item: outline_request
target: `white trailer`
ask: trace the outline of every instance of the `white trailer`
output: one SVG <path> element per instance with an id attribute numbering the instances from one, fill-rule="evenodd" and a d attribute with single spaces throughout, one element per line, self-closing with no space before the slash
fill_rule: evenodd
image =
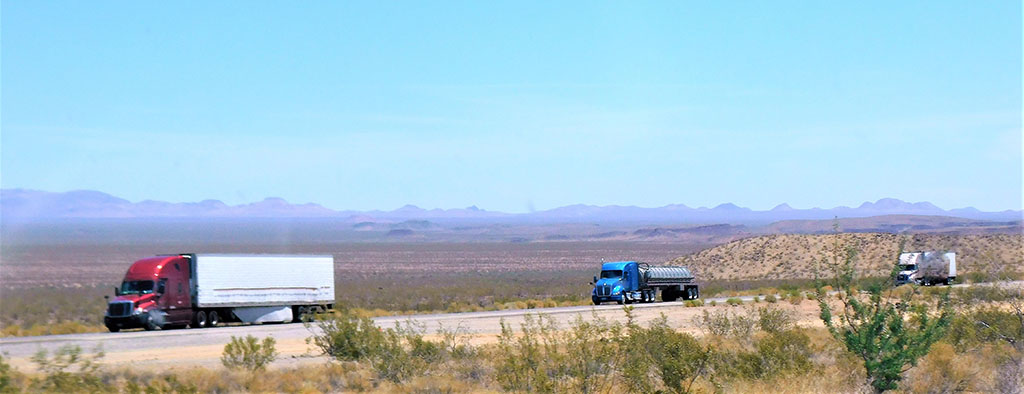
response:
<path id="1" fill-rule="evenodd" d="M 900 270 L 896 279 L 896 285 L 915 283 L 921 285 L 952 284 L 957 275 L 956 268 L 956 256 L 954 252 L 921 251 L 901 253 L 899 257 Z"/>
<path id="2" fill-rule="evenodd" d="M 228 309 L 241 322 L 283 322 L 292 321 L 299 315 L 333 306 L 335 297 L 333 256 L 248 255 L 194 254 L 192 259 L 195 305 L 200 308 Z"/>

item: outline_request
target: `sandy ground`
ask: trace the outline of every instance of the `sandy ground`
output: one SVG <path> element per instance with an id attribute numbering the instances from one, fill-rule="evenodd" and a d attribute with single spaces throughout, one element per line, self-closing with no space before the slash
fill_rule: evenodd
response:
<path id="1" fill-rule="evenodd" d="M 105 354 L 101 364 L 111 367 L 126 367 L 156 370 L 179 367 L 220 367 L 220 356 L 224 346 L 234 336 L 275 337 L 279 356 L 272 366 L 279 368 L 314 362 L 324 362 L 328 359 L 305 340 L 311 336 L 311 329 L 299 324 L 276 324 L 220 327 L 207 329 L 185 329 L 162 331 L 125 331 L 118 333 L 101 333 L 9 338 L 0 338 L 0 350 L 13 366 L 23 371 L 33 371 L 35 366 L 29 358 L 41 349 L 51 351 L 65 345 L 78 345 L 87 353 L 100 348 Z M 611 321 L 625 322 L 626 318 L 622 307 L 617 305 L 570 307 L 392 317 L 381 317 L 373 319 L 381 327 L 392 327 L 398 322 L 412 320 L 425 326 L 429 337 L 440 327 L 450 330 L 458 329 L 470 344 L 483 344 L 495 342 L 503 320 L 518 330 L 526 315 L 541 313 L 552 317 L 562 329 L 578 316 L 586 320 L 601 318 Z M 705 310 L 733 310 L 741 313 L 746 306 L 725 306 L 723 297 L 704 301 L 716 300 L 719 306 L 685 307 L 681 302 L 634 305 L 634 316 L 637 322 L 644 325 L 664 314 L 670 325 L 682 331 L 700 334 L 694 320 Z M 805 300 L 799 307 L 786 302 L 779 302 L 771 305 L 793 311 L 800 326 L 821 326 L 816 303 Z M 742 297 L 751 305 L 770 305 L 765 303 L 750 304 L 752 297 Z"/>

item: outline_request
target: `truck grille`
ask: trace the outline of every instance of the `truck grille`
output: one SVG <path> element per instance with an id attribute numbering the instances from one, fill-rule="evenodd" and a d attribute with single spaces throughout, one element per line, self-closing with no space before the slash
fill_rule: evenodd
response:
<path id="1" fill-rule="evenodd" d="M 611 286 L 609 285 L 604 285 L 597 288 L 597 295 L 600 296 L 609 296 L 611 293 Z"/>
<path id="2" fill-rule="evenodd" d="M 109 304 L 108 309 L 108 316 L 115 317 L 121 317 L 130 315 L 133 308 L 133 302 L 129 301 L 121 301 L 119 302 L 113 302 Z"/>
<path id="3" fill-rule="evenodd" d="M 908 279 L 908 275 L 904 274 L 898 274 L 898 275 L 897 279 L 900 281 L 905 281 Z"/>

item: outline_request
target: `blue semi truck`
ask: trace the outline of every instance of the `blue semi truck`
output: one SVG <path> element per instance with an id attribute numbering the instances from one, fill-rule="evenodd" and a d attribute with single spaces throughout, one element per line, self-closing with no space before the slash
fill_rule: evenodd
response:
<path id="1" fill-rule="evenodd" d="M 592 300 L 595 305 L 612 301 L 622 304 L 629 304 L 635 302 L 654 302 L 659 292 L 662 300 L 670 302 L 679 299 L 690 300 L 699 298 L 699 289 L 694 277 L 686 267 L 653 266 L 635 261 L 603 262 L 600 277 L 595 276 L 593 280 Z"/>

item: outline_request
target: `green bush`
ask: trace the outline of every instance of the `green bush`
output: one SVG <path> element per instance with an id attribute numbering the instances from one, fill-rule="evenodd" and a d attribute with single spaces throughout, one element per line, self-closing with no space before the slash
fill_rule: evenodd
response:
<path id="1" fill-rule="evenodd" d="M 339 361 L 368 361 L 379 377 L 397 383 L 401 382 L 410 377 L 419 375 L 453 357 L 465 357 L 475 354 L 471 347 L 459 342 L 458 331 L 448 331 L 441 329 L 442 341 L 436 342 L 424 339 L 425 327 L 408 320 L 404 325 L 397 323 L 394 328 L 384 329 L 378 328 L 370 318 L 356 316 L 351 310 L 340 309 L 332 313 L 319 316 L 316 324 L 317 330 L 312 330 L 313 324 L 306 323 L 314 335 L 308 341 L 315 345 L 325 354 Z"/>
<path id="2" fill-rule="evenodd" d="M 590 321 L 584 321 L 581 315 L 577 315 L 574 320 L 570 322 L 569 329 L 562 334 L 565 351 L 563 370 L 565 375 L 573 382 L 570 391 L 586 393 L 595 392 L 611 392 L 616 364 L 619 355 L 616 340 L 621 337 L 621 325 L 613 324 L 595 314 Z"/>
<path id="3" fill-rule="evenodd" d="M 810 359 L 811 352 L 809 336 L 799 331 L 792 330 L 776 332 L 764 337 L 757 342 L 755 352 L 740 352 L 737 357 L 738 361 L 736 368 L 741 376 L 751 379 L 763 379 L 780 375 L 791 372 L 796 373 L 803 373 L 809 370 L 812 365 Z"/>
<path id="4" fill-rule="evenodd" d="M 513 328 L 502 319 L 501 324 L 502 331 L 498 338 L 498 350 L 496 364 L 496 379 L 503 389 L 510 391 L 539 392 L 555 392 L 557 386 L 553 378 L 557 372 L 556 367 L 559 363 L 558 340 L 556 336 L 557 328 L 551 316 L 541 315 L 534 316 L 527 314 L 521 326 L 521 334 L 517 337 Z"/>
<path id="5" fill-rule="evenodd" d="M 764 301 L 768 303 L 773 303 L 777 302 L 777 298 L 776 296 L 772 294 L 769 294 L 764 297 Z"/>
<path id="6" fill-rule="evenodd" d="M 934 307 L 935 311 L 929 311 L 929 305 L 914 301 L 912 292 L 905 292 L 901 295 L 894 296 L 892 291 L 883 296 L 883 291 L 892 289 L 895 276 L 900 269 L 896 263 L 892 266 L 889 280 L 858 280 L 854 269 L 857 251 L 854 247 L 840 245 L 838 239 L 832 249 L 833 254 L 822 259 L 821 267 L 833 267 L 832 287 L 840 291 L 835 295 L 841 304 L 833 317 L 833 304 L 827 299 L 825 289 L 819 285 L 815 292 L 819 301 L 820 317 L 832 336 L 842 343 L 850 353 L 859 357 L 865 369 L 868 384 L 877 392 L 897 389 L 905 371 L 916 364 L 918 360 L 929 352 L 931 345 L 943 337 L 952 319 L 953 312 L 949 302 L 949 291 L 944 292 Z M 896 252 L 903 251 L 903 241 Z"/>
<path id="7" fill-rule="evenodd" d="M 711 348 L 705 348 L 690 334 L 678 332 L 667 326 L 664 319 L 652 323 L 651 327 L 643 333 L 647 343 L 646 348 L 661 382 L 674 393 L 688 393 L 696 379 L 707 374 L 711 357 Z"/>
<path id="8" fill-rule="evenodd" d="M 703 301 L 699 299 L 694 299 L 696 300 L 688 300 L 684 302 L 685 307 L 699 307 L 704 305 Z"/>
<path id="9" fill-rule="evenodd" d="M 734 297 L 727 299 L 726 302 L 727 304 L 733 306 L 742 305 L 743 303 L 742 299 Z"/>
<path id="10" fill-rule="evenodd" d="M 377 327 L 370 318 L 357 316 L 348 309 L 339 309 L 331 313 L 318 316 L 315 323 L 317 330 L 313 330 L 314 323 L 305 323 L 307 327 L 314 335 L 306 340 L 310 342 L 325 354 L 339 361 L 357 361 L 370 358 L 378 355 L 388 339 L 384 331 Z"/>
<path id="11" fill-rule="evenodd" d="M 263 370 L 270 363 L 274 361 L 277 355 L 275 346 L 276 342 L 274 338 L 270 337 L 265 337 L 261 342 L 255 337 L 250 334 L 243 338 L 232 336 L 229 343 L 226 344 L 222 352 L 221 361 L 224 366 L 230 369 L 243 369 L 251 371 Z"/>
<path id="12" fill-rule="evenodd" d="M 73 345 L 66 345 L 57 349 L 51 358 L 45 349 L 38 351 L 31 359 L 43 377 L 39 379 L 33 379 L 32 386 L 34 390 L 48 392 L 93 392 L 108 391 L 112 389 L 98 376 L 99 368 L 98 361 L 104 357 L 104 353 L 98 348 L 92 356 L 83 356 L 81 347 Z"/>
<path id="13" fill-rule="evenodd" d="M 19 392 L 18 388 L 14 386 L 14 382 L 12 380 L 12 376 L 15 372 L 8 363 L 6 363 L 2 354 L 0 354 L 0 393 L 12 393 Z"/>
<path id="14" fill-rule="evenodd" d="M 782 309 L 762 307 L 757 309 L 757 323 L 760 330 L 770 333 L 777 333 L 789 330 L 793 328 L 795 324 L 795 318 L 788 312 Z"/>

